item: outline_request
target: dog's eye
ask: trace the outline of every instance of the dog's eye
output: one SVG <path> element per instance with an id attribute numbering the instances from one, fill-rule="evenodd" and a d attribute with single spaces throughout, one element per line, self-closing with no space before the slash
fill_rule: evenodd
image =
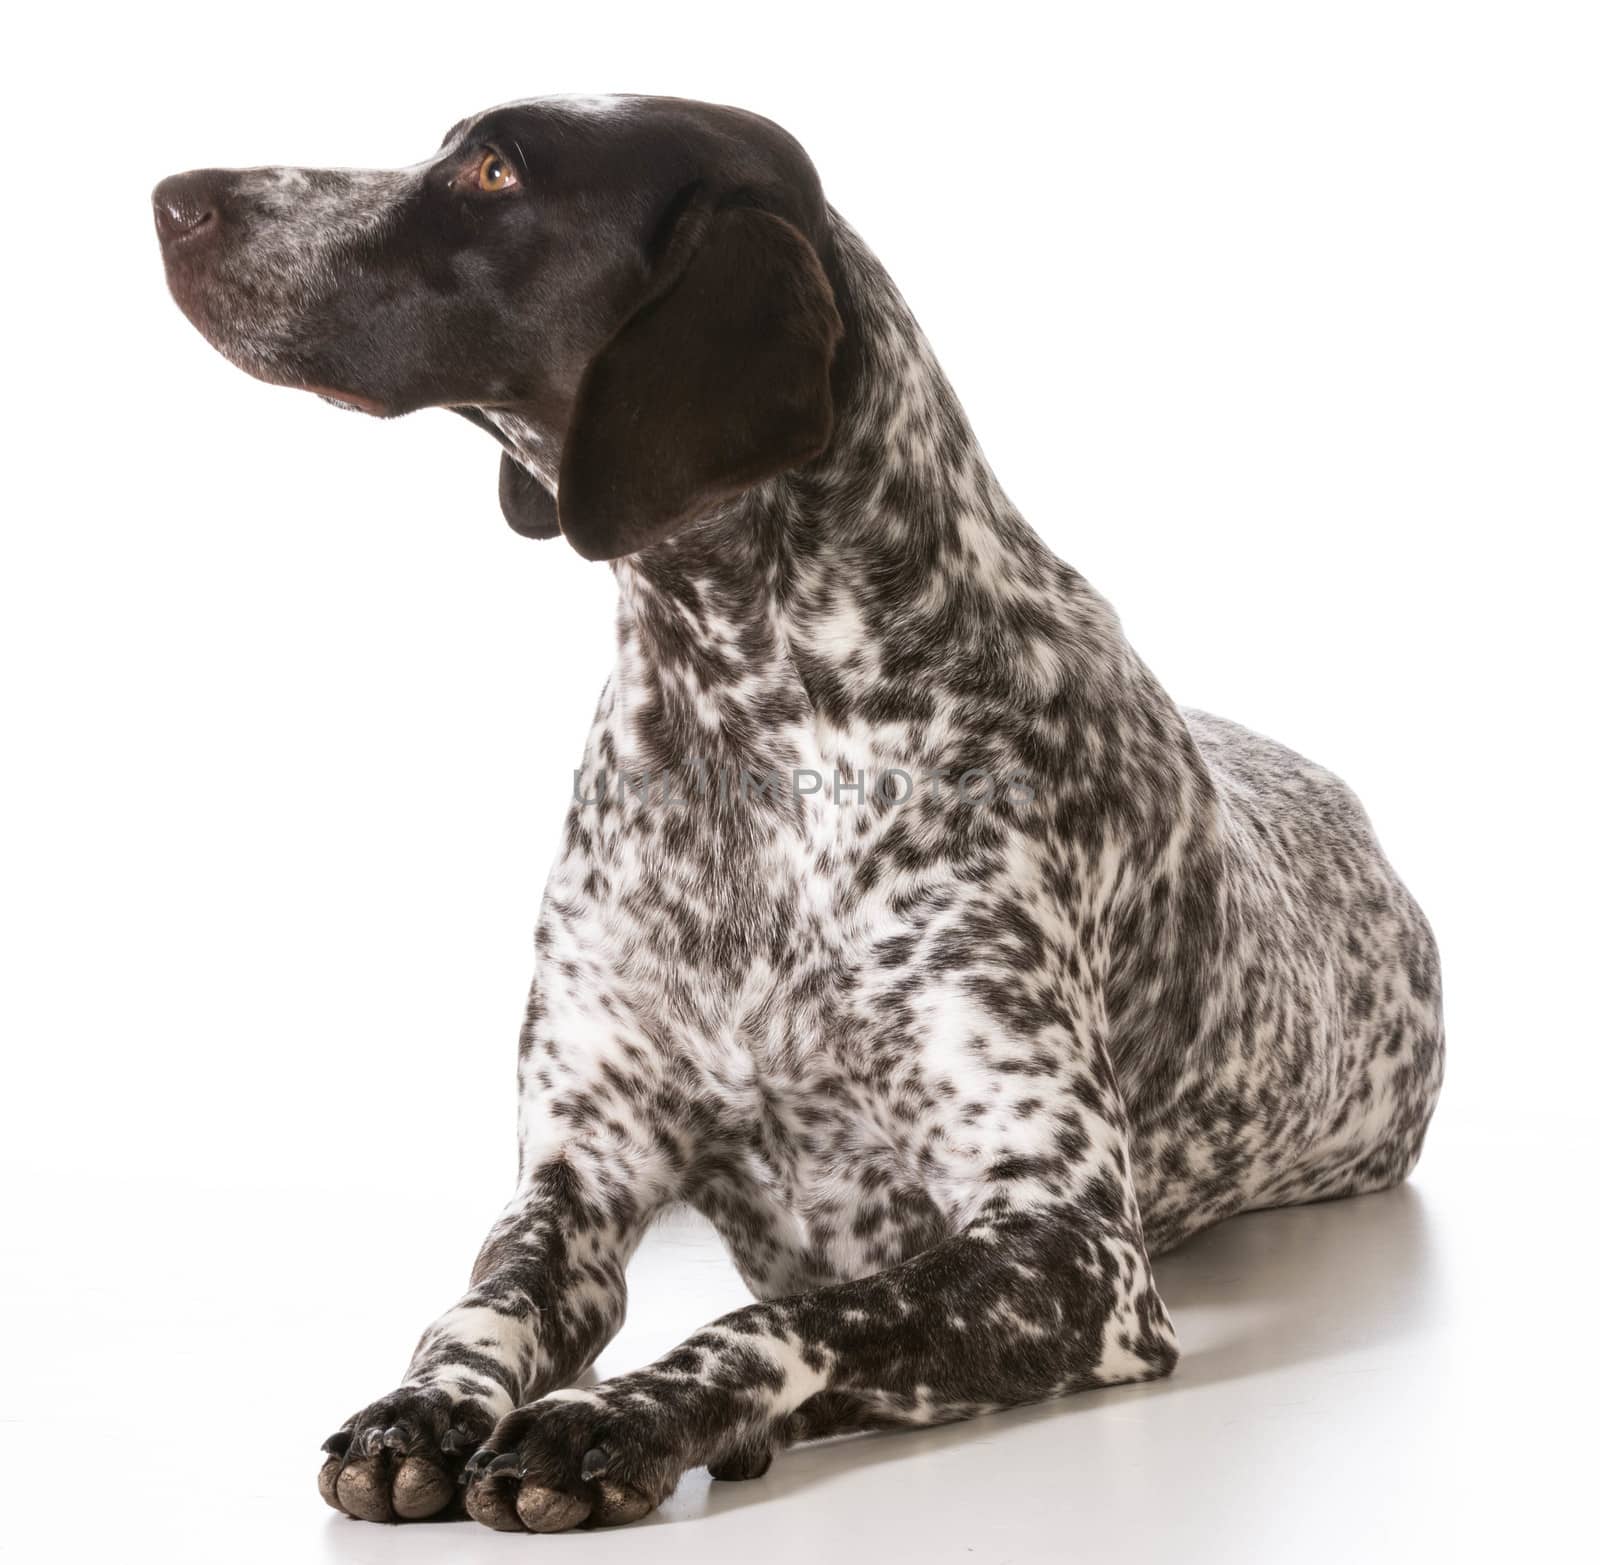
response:
<path id="1" fill-rule="evenodd" d="M 498 154 L 492 151 L 485 153 L 478 167 L 476 176 L 478 188 L 488 192 L 499 192 L 515 187 L 518 182 L 514 169 Z"/>

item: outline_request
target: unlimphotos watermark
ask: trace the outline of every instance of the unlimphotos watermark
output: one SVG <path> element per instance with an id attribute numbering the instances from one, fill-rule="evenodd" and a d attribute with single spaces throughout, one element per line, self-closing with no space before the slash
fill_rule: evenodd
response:
<path id="1" fill-rule="evenodd" d="M 680 807 L 703 801 L 767 803 L 816 797 L 841 805 L 899 805 L 918 798 L 935 805 L 953 802 L 969 808 L 1002 805 L 1013 808 L 1033 804 L 1038 794 L 1030 778 L 1021 773 L 997 773 L 981 767 L 915 772 L 896 767 L 829 772 L 807 767 L 761 770 L 729 767 L 694 758 L 672 768 L 602 769 L 595 775 L 573 772 L 573 801 L 585 805 L 631 801 L 649 807 Z"/>

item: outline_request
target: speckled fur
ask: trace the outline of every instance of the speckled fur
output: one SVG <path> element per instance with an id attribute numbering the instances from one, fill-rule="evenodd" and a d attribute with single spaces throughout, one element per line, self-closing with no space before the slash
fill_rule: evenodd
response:
<path id="1" fill-rule="evenodd" d="M 619 563 L 618 662 L 601 700 L 544 906 L 519 1064 L 521 1169 L 517 1192 L 485 1243 L 467 1296 L 425 1332 L 402 1387 L 356 1415 L 330 1443 L 323 1493 L 348 1514 L 384 1521 L 439 1513 L 457 1493 L 480 1522 L 539 1531 L 636 1518 L 662 1499 L 689 1466 L 754 1477 L 787 1442 L 853 1428 L 934 1422 L 1172 1371 L 1179 1348 L 1148 1258 L 1234 1213 L 1392 1186 L 1416 1162 L 1443 1070 L 1438 966 L 1427 924 L 1383 857 L 1360 805 L 1334 776 L 1263 737 L 1173 704 L 1127 644 L 1113 610 L 1029 529 L 1000 490 L 916 324 L 882 269 L 845 223 L 830 215 L 831 277 L 856 367 L 828 452 Z M 717 1226 L 757 1301 L 713 1323 L 656 1363 L 585 1390 L 567 1389 L 622 1323 L 627 1261 L 653 1220 L 674 1203 L 691 1203 Z M 724 774 L 816 773 L 826 787 L 660 805 L 606 780 L 698 767 Z M 860 782 L 894 769 L 914 777 L 1027 777 L 1030 788 L 974 801 L 948 785 L 889 802 Z M 547 436 L 495 414 L 506 446 L 548 484 Z"/>

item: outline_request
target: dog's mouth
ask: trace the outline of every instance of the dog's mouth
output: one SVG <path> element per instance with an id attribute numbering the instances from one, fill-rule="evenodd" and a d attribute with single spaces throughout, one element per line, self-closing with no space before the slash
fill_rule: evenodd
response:
<path id="1" fill-rule="evenodd" d="M 176 302 L 202 336 L 218 352 L 252 378 L 269 385 L 310 393 L 336 408 L 382 418 L 398 417 L 398 410 L 379 397 L 332 381 L 316 366 L 299 362 L 301 355 L 282 341 L 282 334 L 271 330 L 267 321 L 255 318 L 212 279 L 199 279 L 169 270 L 169 288 Z"/>

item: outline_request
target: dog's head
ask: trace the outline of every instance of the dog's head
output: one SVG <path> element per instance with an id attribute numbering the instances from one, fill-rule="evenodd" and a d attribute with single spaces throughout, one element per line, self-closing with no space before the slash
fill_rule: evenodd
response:
<path id="1" fill-rule="evenodd" d="M 152 198 L 170 289 L 185 314 L 217 349 L 248 373 L 381 416 L 447 406 L 495 433 L 514 416 L 521 461 L 502 455 L 500 496 L 508 522 L 529 537 L 564 533 L 586 558 L 613 559 L 642 547 L 764 479 L 816 457 L 829 443 L 834 413 L 829 370 L 842 327 L 827 273 L 828 218 L 815 172 L 800 147 L 774 124 L 742 111 L 669 99 L 540 100 L 493 110 L 453 127 L 436 157 L 394 172 L 279 168 L 181 173 L 160 183 Z"/>

